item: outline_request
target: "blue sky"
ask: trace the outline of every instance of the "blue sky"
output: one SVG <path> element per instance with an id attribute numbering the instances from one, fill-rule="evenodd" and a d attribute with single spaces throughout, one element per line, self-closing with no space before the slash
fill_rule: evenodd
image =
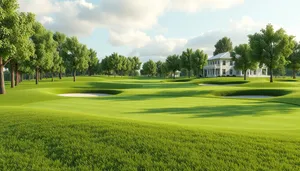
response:
<path id="1" fill-rule="evenodd" d="M 63 32 L 70 36 L 78 36 L 81 42 L 96 50 L 100 59 L 113 52 L 117 52 L 124 55 L 135 55 L 140 57 L 144 61 L 149 59 L 162 60 L 168 55 L 175 53 L 179 54 L 184 48 L 202 49 L 211 56 L 214 49 L 214 45 L 216 41 L 224 36 L 230 37 L 235 45 L 247 42 L 247 35 L 258 31 L 268 23 L 272 23 L 275 28 L 283 27 L 288 33 L 297 36 L 298 41 L 300 34 L 300 20 L 298 20 L 300 15 L 297 11 L 300 5 L 300 1 L 294 0 L 211 0 L 140 0 L 136 1 L 128 0 L 19 0 L 21 11 L 33 12 L 37 14 L 37 19 L 41 21 L 48 29 Z"/>

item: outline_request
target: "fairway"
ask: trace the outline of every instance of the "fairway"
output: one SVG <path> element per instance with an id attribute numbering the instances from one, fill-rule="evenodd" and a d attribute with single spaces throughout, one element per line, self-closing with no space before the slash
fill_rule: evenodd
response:
<path id="1" fill-rule="evenodd" d="M 241 78 L 226 78 L 183 80 L 165 80 L 157 79 L 98 77 L 79 77 L 76 83 L 71 82 L 71 78 L 65 78 L 61 81 L 50 82 L 50 80 L 44 80 L 37 86 L 31 81 L 25 81 L 15 89 L 8 90 L 8 94 L 0 97 L 0 123 L 0 170 L 67 170 L 206 170 L 300 170 L 300 164 L 300 107 L 300 83 L 280 80 L 270 85 L 265 78 L 252 79 L 248 82 L 238 82 Z M 88 97 L 63 97 L 58 95 L 70 93 L 99 93 L 110 94 L 110 96 Z M 227 98 L 228 95 L 267 95 L 271 98 L 255 99 Z M 199 86 L 199 84 L 219 84 L 226 84 L 226 86 Z"/>

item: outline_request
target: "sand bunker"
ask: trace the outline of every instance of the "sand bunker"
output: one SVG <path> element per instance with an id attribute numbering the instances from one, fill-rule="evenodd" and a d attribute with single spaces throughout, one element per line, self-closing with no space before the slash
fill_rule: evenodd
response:
<path id="1" fill-rule="evenodd" d="M 268 98 L 272 98 L 273 96 L 259 95 L 241 95 L 237 96 L 223 96 L 226 98 L 240 98 L 249 99 L 253 99 Z"/>
<path id="2" fill-rule="evenodd" d="M 97 93 L 69 93 L 67 94 L 60 94 L 57 96 L 68 97 L 100 97 L 107 96 L 111 96 L 111 94 Z"/>

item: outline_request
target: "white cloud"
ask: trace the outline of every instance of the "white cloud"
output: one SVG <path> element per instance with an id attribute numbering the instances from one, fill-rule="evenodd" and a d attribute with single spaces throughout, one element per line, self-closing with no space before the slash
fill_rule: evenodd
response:
<path id="1" fill-rule="evenodd" d="M 99 4 L 95 4 L 91 3 L 86 0 L 20 0 L 20 11 L 33 12 L 37 14 L 37 18 L 44 23 L 46 27 L 56 31 L 62 31 L 69 35 L 89 35 L 95 28 L 107 28 L 111 34 L 111 38 L 110 42 L 117 44 L 115 40 L 114 35 L 118 34 L 124 36 L 128 33 L 127 37 L 136 37 L 139 42 L 134 46 L 139 46 L 142 39 L 146 39 L 145 35 L 138 39 L 138 35 L 142 35 L 142 31 L 159 27 L 157 23 L 158 17 L 170 10 L 176 11 L 193 12 L 205 9 L 211 9 L 228 8 L 232 6 L 243 2 L 245 0 L 150 0 L 140 0 L 136 1 L 128 0 L 103 0 L 99 1 Z M 132 41 L 124 41 L 118 44 L 123 45 L 128 42 L 128 45 L 132 45 Z M 43 16 L 51 16 L 52 20 L 50 22 Z"/>
<path id="2" fill-rule="evenodd" d="M 229 8 L 236 5 L 241 4 L 245 1 L 243 0 L 172 0 L 170 4 L 172 10 L 187 12 L 196 12 L 205 9 L 224 9 Z"/>
<path id="3" fill-rule="evenodd" d="M 41 17 L 40 21 L 43 25 L 48 24 L 52 24 L 54 21 L 55 20 L 51 17 L 47 16 L 42 16 L 44 17 Z"/>
<path id="4" fill-rule="evenodd" d="M 150 37 L 148 36 L 143 32 L 135 30 L 131 30 L 124 32 L 118 32 L 111 30 L 110 33 L 109 41 L 112 45 L 117 46 L 127 45 L 135 47 L 142 47 L 146 45 L 150 40 Z"/>

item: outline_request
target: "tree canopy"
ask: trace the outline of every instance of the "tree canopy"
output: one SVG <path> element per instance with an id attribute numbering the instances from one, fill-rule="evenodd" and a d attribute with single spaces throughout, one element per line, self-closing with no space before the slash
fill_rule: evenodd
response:
<path id="1" fill-rule="evenodd" d="M 248 79 L 247 78 L 247 71 L 253 69 L 251 70 L 256 70 L 258 65 L 257 66 L 257 62 L 252 58 L 252 51 L 250 47 L 250 45 L 246 44 L 240 44 L 234 48 L 234 50 L 231 54 L 231 55 L 233 58 L 234 63 L 235 61 L 234 68 L 237 70 L 243 71 L 244 76 L 244 80 Z"/>
<path id="2" fill-rule="evenodd" d="M 225 37 L 221 39 L 215 44 L 215 50 L 213 54 L 216 55 L 220 53 L 222 53 L 229 52 L 233 50 L 233 45 L 231 39 L 227 37 Z"/>
<path id="3" fill-rule="evenodd" d="M 262 29 L 261 32 L 253 34 L 254 35 L 249 35 L 249 40 L 252 51 L 252 55 L 255 60 L 259 61 L 261 65 L 264 64 L 267 66 L 270 72 L 270 82 L 273 82 L 273 70 L 277 68 L 278 66 L 287 64 L 287 58 L 293 53 L 294 43 L 293 38 L 295 37 L 287 35 L 284 29 L 280 29 L 276 31 L 274 29 L 272 25 L 268 24 L 265 29 Z"/>

